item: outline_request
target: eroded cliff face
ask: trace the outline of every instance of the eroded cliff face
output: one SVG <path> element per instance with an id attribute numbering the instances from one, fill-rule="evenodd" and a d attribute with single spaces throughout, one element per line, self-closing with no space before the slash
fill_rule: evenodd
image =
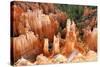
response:
<path id="1" fill-rule="evenodd" d="M 92 21 L 91 24 L 88 20 L 89 24 L 89 26 L 86 25 L 86 29 L 85 27 L 78 29 L 80 27 L 77 27 L 77 22 L 68 18 L 68 15 L 64 12 L 58 9 L 56 4 L 46 3 L 38 3 L 26 2 L 16 1 L 11 3 L 11 41 L 11 56 L 13 61 L 15 65 L 26 65 L 45 64 L 62 63 L 77 62 L 90 61 L 94 61 L 98 58 L 96 58 L 97 44 L 97 34 L 96 25 L 97 21 L 94 19 L 96 19 L 96 15 L 95 18 L 93 15 L 92 19 L 88 19 Z M 95 11 L 92 11 L 92 8 L 91 11 L 92 13 L 87 13 L 89 12 L 88 7 L 84 7 L 83 17 L 84 16 L 89 16 L 94 13 Z M 86 19 L 84 23 L 80 21 L 81 25 L 84 25 L 87 19 Z M 80 35 L 80 32 L 84 33 L 83 34 L 83 36 Z M 94 30 L 91 30 L 92 29 Z"/>

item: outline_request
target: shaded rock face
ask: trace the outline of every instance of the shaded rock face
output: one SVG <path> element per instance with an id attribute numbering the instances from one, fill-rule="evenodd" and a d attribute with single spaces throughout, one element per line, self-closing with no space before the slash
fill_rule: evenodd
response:
<path id="1" fill-rule="evenodd" d="M 33 32 L 27 32 L 26 34 L 22 35 L 18 36 L 20 37 L 15 37 L 11 38 L 13 39 L 12 45 L 13 53 L 12 53 L 14 57 L 13 59 L 14 61 L 15 62 L 22 57 L 28 59 L 32 60 L 30 61 L 34 60 L 32 61 L 36 60 L 34 59 L 37 55 L 43 52 L 42 47 L 43 49 L 43 41 L 39 39 L 39 38 L 35 36 Z M 31 58 L 32 56 L 33 58 Z"/>
<path id="2" fill-rule="evenodd" d="M 87 29 L 84 30 L 84 41 L 88 47 L 92 50 L 97 51 L 97 29 L 95 27 L 92 32 L 89 28 L 89 30 Z"/>

